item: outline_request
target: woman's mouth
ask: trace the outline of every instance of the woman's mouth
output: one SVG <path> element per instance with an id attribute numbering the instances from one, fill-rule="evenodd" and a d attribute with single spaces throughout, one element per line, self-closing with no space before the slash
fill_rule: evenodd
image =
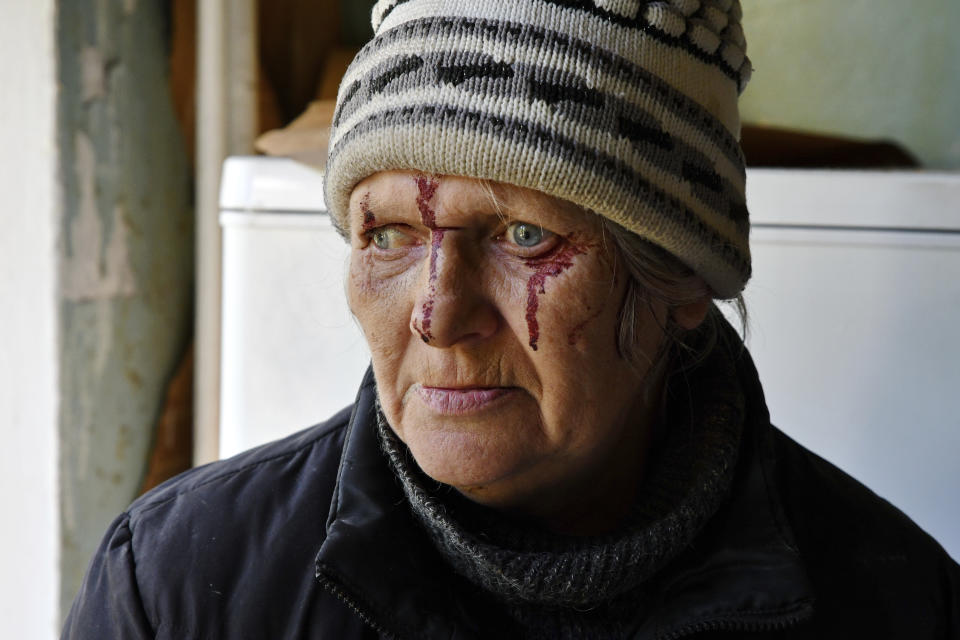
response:
<path id="1" fill-rule="evenodd" d="M 421 386 L 416 387 L 417 394 L 427 406 L 437 413 L 443 415 L 463 415 L 480 411 L 488 408 L 498 401 L 517 390 L 512 387 L 477 387 L 455 388 Z"/>

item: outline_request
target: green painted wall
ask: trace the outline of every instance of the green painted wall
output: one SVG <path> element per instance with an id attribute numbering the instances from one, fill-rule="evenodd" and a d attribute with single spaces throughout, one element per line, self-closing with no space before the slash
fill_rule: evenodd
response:
<path id="1" fill-rule="evenodd" d="M 191 329 L 193 260 L 193 224 L 189 164 L 167 90 L 168 18 L 163 3 L 132 0 L 59 0 L 58 5 L 58 129 L 63 202 L 61 229 L 60 369 L 61 375 L 60 438 L 61 479 L 61 616 L 67 612 L 87 564 L 109 523 L 135 498 L 142 479 L 166 384 L 185 348 Z"/>
<path id="2" fill-rule="evenodd" d="M 896 140 L 914 153 L 927 168 L 960 169 L 960 36 L 960 1 L 951 0 L 742 0 L 745 30 L 756 74 L 740 102 L 744 121 L 801 128 L 818 132 Z"/>

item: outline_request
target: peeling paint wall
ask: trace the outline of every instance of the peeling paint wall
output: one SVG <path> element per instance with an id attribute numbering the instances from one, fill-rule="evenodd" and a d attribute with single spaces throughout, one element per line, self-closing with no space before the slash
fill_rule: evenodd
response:
<path id="1" fill-rule="evenodd" d="M 193 227 L 189 165 L 181 135 L 175 121 L 167 84 L 168 18 L 164 3 L 129 0 L 60 0 L 58 25 L 60 174 L 63 184 L 60 326 L 61 403 L 60 407 L 61 469 L 61 616 L 66 613 L 89 561 L 109 523 L 134 499 L 144 474 L 155 422 L 161 409 L 164 387 L 187 345 L 191 327 L 193 261 Z"/>
<path id="2" fill-rule="evenodd" d="M 742 117 L 748 121 L 861 137 L 893 139 L 907 147 L 930 169 L 960 169 L 960 16 L 960 3 L 956 0 L 844 0 L 743 0 L 744 26 L 756 72 L 741 102 Z"/>

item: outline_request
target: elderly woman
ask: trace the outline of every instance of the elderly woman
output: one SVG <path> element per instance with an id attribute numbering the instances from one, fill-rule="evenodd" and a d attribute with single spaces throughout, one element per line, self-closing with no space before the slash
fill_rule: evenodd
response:
<path id="1" fill-rule="evenodd" d="M 326 177 L 329 210 L 352 246 L 346 295 L 370 346 L 372 366 L 352 406 L 320 426 L 223 462 L 189 472 L 135 502 L 110 528 L 66 624 L 67 638 L 661 638 L 746 636 L 760 638 L 946 638 L 960 635 L 960 569 L 939 546 L 897 510 L 772 427 L 751 359 L 712 301 L 738 298 L 751 270 L 737 99 L 749 76 L 737 0 L 382 0 L 372 12 L 376 37 L 355 59 L 342 84 Z"/>

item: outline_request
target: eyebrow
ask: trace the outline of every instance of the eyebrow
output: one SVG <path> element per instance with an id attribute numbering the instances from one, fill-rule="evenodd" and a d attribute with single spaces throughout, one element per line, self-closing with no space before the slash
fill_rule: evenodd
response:
<path id="1" fill-rule="evenodd" d="M 368 191 L 357 203 L 357 205 L 349 207 L 351 214 L 364 218 L 365 211 L 369 211 L 377 218 L 402 218 L 419 215 L 415 210 L 411 210 L 408 206 L 401 201 L 396 199 L 387 199 L 377 196 L 373 191 Z"/>

